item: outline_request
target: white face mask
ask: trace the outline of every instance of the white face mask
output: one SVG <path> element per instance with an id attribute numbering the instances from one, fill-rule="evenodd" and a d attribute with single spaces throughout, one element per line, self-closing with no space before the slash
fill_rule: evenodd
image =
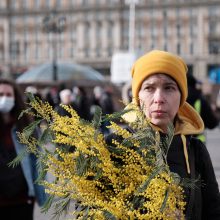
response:
<path id="1" fill-rule="evenodd" d="M 0 97 L 0 112 L 5 113 L 7 113 L 11 111 L 15 104 L 15 102 L 14 97 L 11 97 L 4 96 Z"/>

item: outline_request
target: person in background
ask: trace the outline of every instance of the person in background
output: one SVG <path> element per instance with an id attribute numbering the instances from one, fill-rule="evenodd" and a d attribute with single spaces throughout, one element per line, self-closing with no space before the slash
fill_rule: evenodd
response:
<path id="1" fill-rule="evenodd" d="M 167 156 L 167 160 L 170 170 L 176 173 L 183 178 L 190 178 L 192 181 L 200 178 L 201 181 L 195 182 L 196 186 L 192 188 L 184 188 L 186 206 L 185 213 L 185 219 L 190 220 L 220 220 L 220 195 L 218 186 L 210 156 L 205 145 L 198 139 L 193 137 L 194 134 L 199 134 L 203 131 L 204 127 L 203 121 L 197 111 L 186 102 L 188 90 L 187 87 L 187 67 L 184 61 L 180 57 L 168 52 L 157 50 L 153 50 L 138 59 L 134 64 L 132 70 L 132 94 L 134 101 L 138 106 L 138 110 L 143 111 L 147 119 L 149 119 L 152 126 L 159 132 L 161 140 L 167 137 L 168 129 L 168 125 L 173 124 L 174 128 L 174 134 Z M 135 110 L 124 115 L 126 121 L 131 122 L 135 120 Z"/>
<path id="2" fill-rule="evenodd" d="M 30 93 L 33 94 L 34 97 L 39 97 L 37 98 L 42 99 L 42 97 L 38 90 L 35 86 L 29 86 L 27 87 L 26 87 L 25 91 L 26 93 Z"/>
<path id="3" fill-rule="evenodd" d="M 219 123 L 219 119 L 216 117 L 215 113 L 212 109 L 210 104 L 208 102 L 204 97 L 201 91 L 197 88 L 197 83 L 198 85 L 196 78 L 191 74 L 187 74 L 188 92 L 187 102 L 192 106 L 193 106 L 195 110 L 199 113 L 204 123 L 206 129 L 213 129 L 217 127 Z M 198 138 L 203 142 L 205 143 L 206 139 L 205 133 L 204 132 L 202 133 L 197 135 L 197 139 Z"/>
<path id="4" fill-rule="evenodd" d="M 122 94 L 121 92 L 122 99 L 124 104 L 126 105 L 132 101 L 132 94 L 131 85 L 131 81 L 130 81 L 126 83 L 125 83 L 122 88 Z"/>
<path id="5" fill-rule="evenodd" d="M 100 106 L 102 110 L 103 115 L 110 114 L 112 114 L 114 111 L 114 106 L 112 98 L 112 93 L 110 89 L 108 88 L 105 89 L 105 90 L 101 87 L 99 86 L 95 86 L 93 90 L 93 94 L 94 96 L 92 98 L 90 111 L 93 116 L 95 112 L 95 106 Z M 109 129 L 106 127 L 110 124 L 108 122 L 104 122 L 101 126 L 101 131 L 106 135 L 110 134 L 109 133 Z"/>
<path id="6" fill-rule="evenodd" d="M 91 119 L 90 110 L 90 103 L 85 90 L 83 87 L 75 87 L 77 86 L 73 87 L 73 101 L 76 105 L 78 110 L 78 115 L 82 118 L 86 120 L 90 120 Z"/>
<path id="7" fill-rule="evenodd" d="M 110 89 L 110 88 L 103 89 L 103 88 L 99 86 L 95 86 L 93 90 L 93 96 L 92 105 L 97 105 L 101 107 L 103 114 L 112 114 L 114 111 L 114 106 L 112 98 L 112 93 Z"/>
<path id="8" fill-rule="evenodd" d="M 64 89 L 59 92 L 60 104 L 72 106 L 71 107 L 78 112 L 78 110 L 77 106 L 73 101 L 73 95 L 70 89 Z M 62 106 L 58 105 L 55 108 L 56 111 L 62 116 L 69 116 L 70 118 L 70 113 L 67 112 Z"/>
<path id="9" fill-rule="evenodd" d="M 47 94 L 46 95 L 45 99 L 47 100 L 45 101 L 49 101 L 48 102 L 53 108 L 55 107 L 60 103 L 59 94 L 58 88 L 54 86 L 55 87 L 50 88 Z"/>
<path id="10" fill-rule="evenodd" d="M 15 83 L 6 79 L 0 79 L 0 155 L 0 215 L 5 217 L 5 219 L 10 220 L 18 219 L 25 220 L 33 220 L 33 215 L 34 203 L 36 199 L 40 206 L 46 201 L 46 195 L 42 186 L 37 185 L 35 181 L 37 177 L 36 159 L 34 155 L 29 155 L 23 159 L 21 163 L 14 168 L 8 166 L 8 163 L 12 161 L 16 156 L 24 150 L 25 146 L 19 143 L 16 132 L 21 131 L 27 126 L 30 121 L 30 119 L 25 116 L 18 120 L 19 115 L 25 108 L 22 97 Z"/>

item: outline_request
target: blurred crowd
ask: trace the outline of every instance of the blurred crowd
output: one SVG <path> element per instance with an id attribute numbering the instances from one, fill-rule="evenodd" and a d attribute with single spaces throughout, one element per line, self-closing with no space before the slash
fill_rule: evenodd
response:
<path id="1" fill-rule="evenodd" d="M 107 86 L 105 87 L 100 86 L 96 86 L 91 90 L 88 91 L 85 87 L 78 86 L 74 86 L 71 88 L 67 88 L 64 86 L 60 89 L 56 87 L 47 88 L 42 90 L 38 90 L 35 86 L 29 86 L 24 90 L 33 94 L 43 100 L 48 101 L 51 106 L 62 116 L 69 115 L 67 111 L 60 106 L 60 104 L 68 105 L 72 107 L 78 114 L 82 119 L 89 120 L 93 118 L 95 112 L 96 106 L 101 107 L 103 115 L 110 114 L 115 111 L 115 107 L 113 93 L 112 88 Z M 108 132 L 108 128 L 107 130 L 105 125 L 102 130 L 106 135 Z"/>

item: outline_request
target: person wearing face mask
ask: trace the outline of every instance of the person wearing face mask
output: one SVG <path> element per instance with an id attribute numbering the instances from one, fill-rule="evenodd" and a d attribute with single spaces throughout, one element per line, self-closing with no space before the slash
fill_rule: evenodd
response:
<path id="1" fill-rule="evenodd" d="M 126 107 L 127 109 L 131 108 L 132 111 L 124 115 L 124 119 L 128 122 L 134 122 L 137 117 L 137 111 L 142 111 L 146 117 L 151 123 L 152 127 L 159 132 L 161 141 L 167 137 L 168 129 L 168 125 L 173 124 L 174 128 L 174 135 L 167 154 L 167 160 L 170 170 L 176 173 L 183 178 L 189 178 L 192 180 L 199 180 L 194 188 L 184 188 L 186 206 L 185 211 L 185 220 L 216 220 L 220 219 L 220 195 L 218 186 L 210 156 L 206 147 L 200 140 L 193 136 L 199 134 L 204 130 L 204 124 L 202 119 L 196 110 L 186 102 L 187 98 L 187 67 L 183 59 L 178 56 L 168 52 L 158 50 L 154 50 L 139 58 L 134 64 L 132 70 L 132 93 L 133 101 L 138 105 L 137 109 L 132 109 L 132 105 Z"/>
<path id="2" fill-rule="evenodd" d="M 46 196 L 43 187 L 34 183 L 37 178 L 36 158 L 32 155 L 25 157 L 19 165 L 13 168 L 8 166 L 8 163 L 12 161 L 17 155 L 23 151 L 25 146 L 19 143 L 16 132 L 24 129 L 30 121 L 27 115 L 18 120 L 19 115 L 25 108 L 22 97 L 16 85 L 12 81 L 5 79 L 0 79 L 0 155 L 0 209 L 1 217 L 4 216 L 4 219 L 11 220 L 18 219 L 29 220 L 33 220 L 33 212 L 35 199 L 40 206 L 45 202 Z"/>

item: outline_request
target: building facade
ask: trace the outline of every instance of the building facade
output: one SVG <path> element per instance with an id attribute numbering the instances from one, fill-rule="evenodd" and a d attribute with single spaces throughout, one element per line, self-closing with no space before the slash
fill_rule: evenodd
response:
<path id="1" fill-rule="evenodd" d="M 124 0 L 0 0 L 0 18 L 2 22 L 0 24 L 0 66 L 2 74 L 11 74 L 41 63 L 49 62 L 55 59 L 89 65 L 105 74 L 109 74 L 112 54 L 121 51 L 127 51 L 129 46 L 129 8 L 128 1 Z M 152 49 L 161 49 L 176 53 L 183 57 L 189 66 L 189 70 L 202 79 L 207 78 L 210 68 L 220 65 L 220 0 L 138 0 L 135 6 L 135 16 L 134 49 L 138 54 L 142 54 Z M 45 30 L 45 21 L 52 17 L 60 25 L 64 25 L 61 30 L 49 29 Z"/>

